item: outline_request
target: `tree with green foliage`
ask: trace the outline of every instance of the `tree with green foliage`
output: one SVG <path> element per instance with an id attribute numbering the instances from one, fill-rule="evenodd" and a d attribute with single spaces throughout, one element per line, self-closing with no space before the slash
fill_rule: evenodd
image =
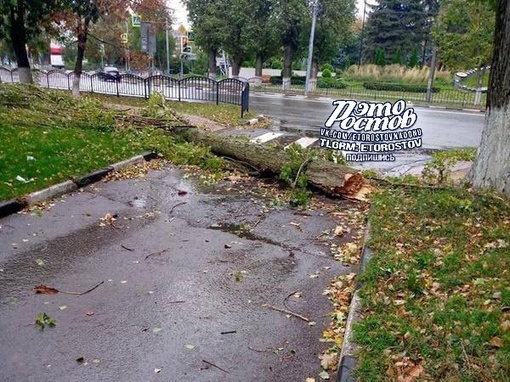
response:
<path id="1" fill-rule="evenodd" d="M 251 16 L 249 27 L 249 32 L 255 43 L 253 49 L 255 53 L 255 76 L 261 77 L 264 62 L 276 54 L 279 50 L 278 37 L 275 30 L 275 19 L 271 16 L 274 8 L 274 0 L 252 0 L 250 4 Z"/>
<path id="2" fill-rule="evenodd" d="M 5 39 L 11 46 L 16 57 L 20 82 L 27 83 L 33 82 L 30 64 L 26 47 L 30 40 L 37 36 L 45 26 L 49 26 L 49 23 L 52 12 L 60 6 L 60 2 L 49 2 L 37 0 L 2 0 L 0 3 L 0 38 Z"/>
<path id="3" fill-rule="evenodd" d="M 311 18 L 311 11 L 306 0 L 275 0 L 275 11 L 273 16 L 275 17 L 275 26 L 276 34 L 280 37 L 279 44 L 283 49 L 283 69 L 282 73 L 283 81 L 283 87 L 284 91 L 290 90 L 290 84 L 292 72 L 292 61 L 301 46 L 302 34 L 306 29 L 308 22 Z"/>
<path id="4" fill-rule="evenodd" d="M 411 53 L 411 55 L 409 59 L 407 64 L 410 68 L 414 68 L 418 66 L 419 62 L 419 57 L 417 48 L 414 48 Z"/>
<path id="5" fill-rule="evenodd" d="M 349 39 L 355 18 L 355 0 L 319 0 L 317 4 L 317 18 L 314 42 L 314 48 L 311 75 L 311 87 L 313 90 L 313 85 L 317 77 L 318 69 L 321 64 L 331 61 L 337 53 L 343 41 Z M 309 38 L 309 33 L 303 33 L 305 39 L 302 43 L 306 47 L 308 45 L 304 42 Z"/>
<path id="6" fill-rule="evenodd" d="M 196 44 L 202 47 L 208 54 L 208 76 L 214 79 L 216 76 L 216 57 L 223 43 L 227 37 L 225 29 L 226 25 L 229 21 L 225 16 L 225 12 L 229 2 L 225 0 L 182 0 L 188 10 L 190 20 L 192 24 L 195 37 Z"/>
<path id="7" fill-rule="evenodd" d="M 377 48 L 375 52 L 375 64 L 379 66 L 383 66 L 387 64 L 386 63 L 385 52 L 383 48 Z"/>
<path id="8" fill-rule="evenodd" d="M 492 55 L 495 18 L 495 10 L 487 0 L 442 0 L 440 11 L 433 28 L 433 37 L 439 49 L 441 62 L 454 71 L 485 67 L 490 61 Z"/>
<path id="9" fill-rule="evenodd" d="M 400 49 L 402 57 L 406 57 L 415 49 L 421 48 L 427 38 L 427 23 L 430 16 L 428 1 L 424 0 L 380 0 L 377 5 L 372 6 L 372 11 L 369 15 L 366 25 L 366 39 L 364 49 L 365 55 L 371 60 L 375 60 L 376 52 L 378 48 L 383 49 L 388 57 L 394 57 L 398 49 Z"/>
<path id="10" fill-rule="evenodd" d="M 238 0 L 236 1 L 223 1 L 223 18 L 228 21 L 224 23 L 222 32 L 223 40 L 221 46 L 228 54 L 232 65 L 232 75 L 235 77 L 239 76 L 241 65 L 246 59 L 250 58 L 256 46 L 256 40 L 258 36 L 254 35 L 251 29 L 252 23 L 257 16 L 254 12 L 245 11 L 251 7 L 252 0 Z"/>
<path id="11" fill-rule="evenodd" d="M 402 51 L 400 47 L 395 51 L 395 52 L 392 59 L 392 63 L 395 64 L 402 64 Z"/>

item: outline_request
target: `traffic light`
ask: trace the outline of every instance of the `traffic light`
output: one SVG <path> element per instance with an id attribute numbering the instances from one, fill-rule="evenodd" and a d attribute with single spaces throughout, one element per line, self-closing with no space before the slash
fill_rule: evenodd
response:
<path id="1" fill-rule="evenodd" d="M 191 46 L 188 45 L 188 37 L 184 36 L 182 36 L 181 39 L 181 53 L 191 53 L 192 49 L 191 50 Z"/>

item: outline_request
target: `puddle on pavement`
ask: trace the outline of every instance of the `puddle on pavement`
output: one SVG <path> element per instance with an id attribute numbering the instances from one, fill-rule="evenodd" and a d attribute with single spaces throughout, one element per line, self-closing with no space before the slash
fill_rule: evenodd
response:
<path id="1" fill-rule="evenodd" d="M 244 223 L 238 224 L 224 223 L 220 224 L 216 223 L 209 226 L 208 229 L 219 230 L 223 232 L 235 234 L 238 237 L 253 241 L 259 241 L 268 244 L 277 246 L 281 246 L 282 244 L 276 241 L 258 235 L 251 232 L 251 225 Z"/>
<path id="2" fill-rule="evenodd" d="M 141 198 L 139 198 L 135 197 L 133 201 L 130 201 L 130 205 L 136 208 L 145 208 L 147 205 L 147 199 Z"/>

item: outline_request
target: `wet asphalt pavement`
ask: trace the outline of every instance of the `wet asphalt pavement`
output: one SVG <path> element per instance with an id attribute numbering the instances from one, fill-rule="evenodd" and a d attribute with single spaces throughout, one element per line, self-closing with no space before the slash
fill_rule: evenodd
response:
<path id="1" fill-rule="evenodd" d="M 341 216 L 329 214 L 322 208 L 304 212 L 286 207 L 270 208 L 272 197 L 263 195 L 272 185 L 254 187 L 242 182 L 227 182 L 206 190 L 176 170 L 168 168 L 150 172 L 146 178 L 98 183 L 56 200 L 44 211 L 12 215 L 0 220 L 0 381 L 305 381 L 307 377 L 317 378 L 321 370 L 319 356 L 329 345 L 319 341 L 329 321 L 330 304 L 323 291 L 336 276 L 357 270 L 335 261 L 330 253 L 330 243 L 344 243 L 359 232 L 333 238 L 321 234 L 343 223 Z M 85 292 L 99 284 L 97 288 L 80 296 L 69 294 L 35 294 L 33 288 L 41 284 L 69 292 Z M 43 312 L 56 320 L 56 326 L 39 331 L 34 324 L 36 315 Z M 357 207 L 345 201 L 328 201 L 339 211 L 351 216 Z M 301 319 L 269 308 L 265 304 L 291 310 L 315 322 L 313 326 Z M 113 224 L 100 220 L 108 213 L 117 217 Z M 291 295 L 301 291 L 300 298 Z"/>

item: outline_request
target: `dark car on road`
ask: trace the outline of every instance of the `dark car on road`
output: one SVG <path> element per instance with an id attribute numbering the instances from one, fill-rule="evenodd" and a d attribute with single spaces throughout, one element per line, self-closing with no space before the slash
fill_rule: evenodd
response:
<path id="1" fill-rule="evenodd" d="M 119 71 L 116 67 L 106 66 L 104 69 L 99 72 L 98 71 L 99 79 L 103 81 L 116 82 L 120 82 L 121 80 L 121 75 Z"/>

